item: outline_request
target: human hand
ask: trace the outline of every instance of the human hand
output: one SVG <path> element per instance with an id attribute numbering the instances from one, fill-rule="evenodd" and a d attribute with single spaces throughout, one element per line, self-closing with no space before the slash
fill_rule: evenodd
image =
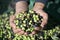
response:
<path id="1" fill-rule="evenodd" d="M 36 13 L 41 16 L 43 17 L 42 22 L 40 26 L 41 27 L 35 27 L 35 30 L 37 30 L 37 31 L 34 31 L 30 34 L 36 34 L 37 32 L 38 31 L 41 31 L 47 23 L 48 19 L 48 17 L 47 13 L 46 13 L 42 10 L 37 10 Z"/>
<path id="2" fill-rule="evenodd" d="M 14 24 L 15 15 L 11 15 L 10 18 L 10 26 L 11 26 L 14 33 L 20 35 L 24 34 L 24 31 L 21 29 L 16 27 L 15 22 Z"/>
<path id="3" fill-rule="evenodd" d="M 43 17 L 41 25 L 42 29 L 47 23 L 48 19 L 48 14 L 46 13 L 42 10 L 39 10 L 35 12 L 37 13 L 37 14 Z"/>

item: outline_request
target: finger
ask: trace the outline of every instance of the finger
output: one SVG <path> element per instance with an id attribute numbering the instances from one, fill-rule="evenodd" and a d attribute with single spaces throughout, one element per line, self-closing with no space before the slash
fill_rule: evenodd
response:
<path id="1" fill-rule="evenodd" d="M 27 36 L 28 35 L 26 31 L 25 33 L 23 34 Z"/>
<path id="2" fill-rule="evenodd" d="M 47 23 L 48 19 L 48 15 L 46 13 L 43 17 L 43 19 L 41 25 L 43 28 Z"/>
<path id="3" fill-rule="evenodd" d="M 21 31 L 19 32 L 21 36 L 22 35 L 24 34 L 24 31 Z"/>
<path id="4" fill-rule="evenodd" d="M 45 18 L 44 16 L 41 24 L 42 29 L 47 23 L 48 18 L 47 17 Z"/>
<path id="5" fill-rule="evenodd" d="M 10 22 L 10 27 L 11 25 L 12 29 L 16 29 L 16 25 L 12 22 Z"/>
<path id="6" fill-rule="evenodd" d="M 34 30 L 40 30 L 42 28 L 40 27 L 35 27 Z"/>
<path id="7" fill-rule="evenodd" d="M 11 20 L 15 19 L 15 15 L 12 15 L 10 16 Z"/>
<path id="8" fill-rule="evenodd" d="M 15 17 L 12 15 L 10 17 L 10 22 L 12 22 L 13 21 Z"/>
<path id="9" fill-rule="evenodd" d="M 18 30 L 14 29 L 13 30 L 13 31 L 15 34 L 18 33 Z"/>
<path id="10" fill-rule="evenodd" d="M 24 31 L 21 31 L 15 34 L 22 35 L 24 34 Z"/>
<path id="11" fill-rule="evenodd" d="M 23 31 L 21 30 L 23 29 L 17 28 L 18 33 L 19 31 Z"/>
<path id="12" fill-rule="evenodd" d="M 15 34 L 21 35 L 23 35 L 19 33 L 21 32 L 19 32 Z"/>
<path id="13" fill-rule="evenodd" d="M 41 24 L 42 29 L 47 23 L 47 20 L 44 19 Z"/>
<path id="14" fill-rule="evenodd" d="M 22 30 L 20 29 L 13 29 L 13 32 L 16 33 L 20 32 Z"/>
<path id="15" fill-rule="evenodd" d="M 13 16 L 14 15 L 10 16 L 10 25 L 12 28 L 16 28 L 16 25 L 13 23 L 15 22 L 13 22 L 15 17 Z"/>
<path id="16" fill-rule="evenodd" d="M 34 30 L 31 34 L 33 35 L 37 33 L 35 32 Z"/>

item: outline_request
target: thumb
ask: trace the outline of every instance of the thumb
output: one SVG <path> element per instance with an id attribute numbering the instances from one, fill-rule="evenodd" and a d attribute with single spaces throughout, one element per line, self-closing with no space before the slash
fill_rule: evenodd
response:
<path id="1" fill-rule="evenodd" d="M 46 19 L 45 21 L 44 19 L 41 24 L 42 29 L 47 23 Z"/>

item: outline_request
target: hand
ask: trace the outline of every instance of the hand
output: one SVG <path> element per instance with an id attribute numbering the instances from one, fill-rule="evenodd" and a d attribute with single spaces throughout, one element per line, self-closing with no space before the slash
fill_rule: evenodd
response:
<path id="1" fill-rule="evenodd" d="M 43 17 L 43 19 L 41 25 L 42 28 L 46 25 L 48 20 L 48 17 L 47 12 L 46 14 L 43 10 L 39 10 L 35 12 L 37 13 L 37 14 Z"/>
<path id="2" fill-rule="evenodd" d="M 22 29 L 18 28 L 16 28 L 16 25 L 14 23 L 15 15 L 11 15 L 13 16 L 10 16 L 10 26 L 11 26 L 14 33 L 20 35 L 24 34 L 24 31 Z"/>
<path id="3" fill-rule="evenodd" d="M 15 15 L 21 14 L 19 13 L 22 12 L 27 11 L 28 6 L 27 2 L 24 1 L 20 1 L 15 4 L 16 9 L 15 7 L 16 11 L 15 9 L 15 14 L 11 16 L 10 17 L 10 25 L 12 28 L 13 32 L 19 35 L 24 34 L 24 31 L 22 29 L 18 28 L 16 28 L 16 25 L 14 23 Z"/>
<path id="4" fill-rule="evenodd" d="M 42 30 L 47 23 L 48 19 L 48 17 L 47 13 L 46 13 L 42 10 L 37 10 L 36 13 L 41 16 L 43 17 L 42 24 L 41 22 L 41 27 L 35 27 L 35 30 L 40 31 L 38 30 Z M 38 32 L 34 31 L 30 34 L 34 34 L 33 35 L 37 33 Z"/>
<path id="5" fill-rule="evenodd" d="M 42 24 L 41 22 L 41 27 L 44 27 L 47 23 L 48 17 L 47 13 L 44 12 L 43 9 L 45 5 L 45 4 L 40 2 L 36 2 L 34 6 L 33 10 L 36 11 L 37 14 L 43 17 Z"/>

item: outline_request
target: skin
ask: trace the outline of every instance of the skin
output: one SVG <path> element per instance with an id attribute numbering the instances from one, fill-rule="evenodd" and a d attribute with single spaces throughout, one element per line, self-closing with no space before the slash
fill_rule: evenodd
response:
<path id="1" fill-rule="evenodd" d="M 34 7 L 33 10 L 36 11 L 37 14 L 42 16 L 43 18 L 42 22 L 43 21 L 41 24 L 42 29 L 47 23 L 48 19 L 48 16 L 46 12 L 45 13 L 43 9 L 45 5 L 43 3 L 37 2 L 36 2 Z"/>
<path id="2" fill-rule="evenodd" d="M 19 35 L 24 35 L 22 34 L 26 35 L 28 34 L 21 29 L 20 28 L 16 28 L 16 25 L 14 23 L 15 16 L 19 14 L 21 12 L 23 12 L 27 10 L 28 6 L 27 2 L 23 1 L 18 1 L 20 2 L 17 2 L 15 7 L 17 8 L 15 8 L 16 10 L 15 14 L 10 16 L 10 25 L 12 28 L 13 32 Z M 41 27 L 36 27 L 35 30 L 39 29 L 37 30 L 39 30 L 44 27 L 47 23 L 48 17 L 47 13 L 44 12 L 43 9 L 45 5 L 43 3 L 37 2 L 36 2 L 34 6 L 33 10 L 36 11 L 37 14 L 43 16 L 43 21 L 41 25 Z M 34 31 L 30 34 L 35 34 L 37 32 Z"/>

